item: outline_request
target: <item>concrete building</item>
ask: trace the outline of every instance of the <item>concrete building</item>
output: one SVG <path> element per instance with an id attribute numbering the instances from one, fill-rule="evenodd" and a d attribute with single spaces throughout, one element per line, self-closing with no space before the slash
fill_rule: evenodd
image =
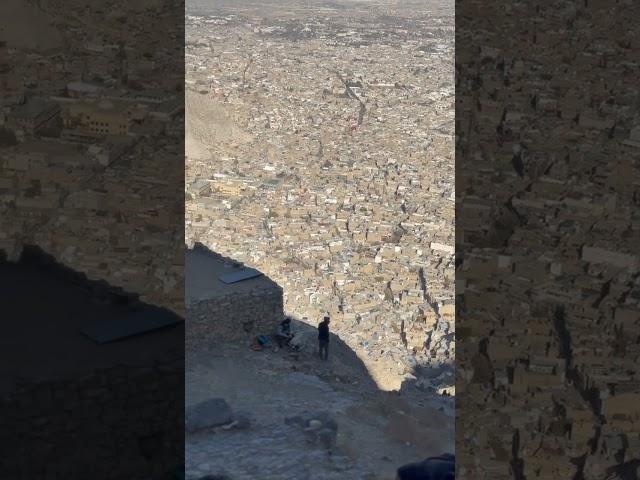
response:
<path id="1" fill-rule="evenodd" d="M 110 135 L 127 135 L 134 121 L 140 121 L 144 116 L 144 110 L 138 107 L 135 103 L 123 101 L 103 100 L 98 101 L 86 101 L 69 104 L 64 117 L 64 126 L 70 128 L 75 127 L 99 136 Z"/>
<path id="2" fill-rule="evenodd" d="M 60 107 L 55 103 L 37 99 L 29 101 L 23 105 L 16 108 L 8 115 L 8 124 L 17 130 L 21 130 L 28 135 L 34 135 L 48 125 L 60 115 Z"/>
<path id="3" fill-rule="evenodd" d="M 185 337 L 186 349 L 188 353 L 221 341 L 251 341 L 255 336 L 273 334 L 283 316 L 283 303 L 282 288 L 259 271 L 241 265 L 237 262 L 211 251 L 202 245 L 196 243 L 193 248 L 187 250 L 185 256 L 185 303 L 187 315 L 187 323 Z M 248 278 L 241 280 L 236 280 L 244 276 Z"/>
<path id="4" fill-rule="evenodd" d="M 66 91 L 67 95 L 72 98 L 94 97 L 101 91 L 100 87 L 88 83 L 82 82 L 71 82 L 67 84 Z"/>

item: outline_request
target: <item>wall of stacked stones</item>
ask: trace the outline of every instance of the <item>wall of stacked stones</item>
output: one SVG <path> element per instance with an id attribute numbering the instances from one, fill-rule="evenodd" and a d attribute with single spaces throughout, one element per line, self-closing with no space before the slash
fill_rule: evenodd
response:
<path id="1" fill-rule="evenodd" d="M 171 479 L 173 471 L 182 464 L 184 451 L 184 358 L 181 353 L 146 367 L 116 367 L 97 371 L 76 380 L 23 385 L 0 398 L 0 443 L 3 447 L 0 459 L 0 469 L 3 478 L 15 480 L 69 480 L 78 479 L 107 480 L 126 479 L 130 480 Z M 110 471 L 98 470 L 97 465 L 110 465 Z"/>
<path id="2" fill-rule="evenodd" d="M 187 319 L 185 337 L 185 348 L 187 352 L 196 351 L 218 342 L 249 342 L 259 335 L 272 335 L 283 317 L 283 299 L 281 290 L 267 289 L 253 291 L 249 293 L 236 293 L 199 302 L 187 307 Z"/>

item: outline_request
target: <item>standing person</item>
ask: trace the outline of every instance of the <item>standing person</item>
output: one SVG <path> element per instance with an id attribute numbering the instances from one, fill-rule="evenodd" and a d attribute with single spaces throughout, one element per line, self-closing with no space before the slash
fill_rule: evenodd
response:
<path id="1" fill-rule="evenodd" d="M 319 324 L 318 329 L 319 355 L 322 360 L 328 360 L 329 333 L 329 328 L 330 320 L 329 316 L 325 316 L 323 321 Z"/>

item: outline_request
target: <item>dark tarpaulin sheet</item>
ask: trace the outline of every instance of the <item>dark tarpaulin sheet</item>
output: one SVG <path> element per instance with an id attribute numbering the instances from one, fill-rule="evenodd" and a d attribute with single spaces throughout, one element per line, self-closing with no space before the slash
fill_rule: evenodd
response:
<path id="1" fill-rule="evenodd" d="M 254 269 L 247 268 L 240 271 L 224 275 L 219 277 L 222 282 L 226 284 L 230 284 L 254 278 L 258 277 L 262 275 L 262 273 Z"/>
<path id="2" fill-rule="evenodd" d="M 98 344 L 103 344 L 130 337 L 146 333 L 170 326 L 176 325 L 182 321 L 180 318 L 168 311 L 160 309 L 151 309 L 149 310 L 126 315 L 118 319 L 94 321 L 82 329 L 82 333 Z"/>

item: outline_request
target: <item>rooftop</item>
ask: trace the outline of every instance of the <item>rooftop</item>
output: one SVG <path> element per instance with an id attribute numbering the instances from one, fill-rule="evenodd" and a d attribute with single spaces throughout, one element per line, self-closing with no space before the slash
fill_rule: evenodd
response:
<path id="1" fill-rule="evenodd" d="M 114 289 L 105 283 L 87 280 L 85 276 L 60 265 L 38 250 L 25 248 L 26 252 L 17 263 L 0 261 L 0 288 L 6 320 L 0 340 L 0 391 L 12 390 L 18 383 L 35 383 L 76 378 L 97 370 L 121 366 L 150 366 L 170 355 L 180 354 L 184 347 L 184 325 L 182 319 L 168 310 L 141 303 L 128 303 L 126 299 L 136 297 Z"/>
<path id="2" fill-rule="evenodd" d="M 269 290 L 280 291 L 281 287 L 264 275 L 256 276 L 232 283 L 225 283 L 228 275 L 240 274 L 254 275 L 256 271 L 231 260 L 209 250 L 202 245 L 196 244 L 193 249 L 187 249 L 185 256 L 185 295 L 187 304 L 203 300 L 211 299 L 233 293 L 248 293 L 258 290 Z"/>
<path id="3" fill-rule="evenodd" d="M 33 99 L 22 105 L 14 109 L 12 116 L 16 118 L 34 118 L 46 111 L 58 108 L 57 104 L 55 103 L 39 99 Z"/>
<path id="4" fill-rule="evenodd" d="M 95 93 L 99 91 L 101 87 L 94 85 L 82 82 L 71 82 L 67 84 L 67 89 L 85 93 Z"/>

